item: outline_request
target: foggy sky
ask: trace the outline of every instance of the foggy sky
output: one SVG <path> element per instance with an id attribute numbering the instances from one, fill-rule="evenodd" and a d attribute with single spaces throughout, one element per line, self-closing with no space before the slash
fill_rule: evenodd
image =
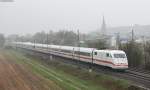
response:
<path id="1" fill-rule="evenodd" d="M 103 14 L 105 17 L 107 27 L 126 26 L 130 26 L 134 24 L 149 25 L 150 23 L 150 0 L 14 0 L 15 2 L 8 3 L 0 2 L 0 33 L 11 34 L 15 34 L 15 33 L 19 34 L 34 33 L 42 30 L 46 31 L 50 30 L 57 31 L 61 29 L 65 29 L 72 30 L 76 31 L 78 29 L 82 32 L 87 33 L 87 32 L 96 30 L 96 29 L 101 27 L 102 19 Z"/>

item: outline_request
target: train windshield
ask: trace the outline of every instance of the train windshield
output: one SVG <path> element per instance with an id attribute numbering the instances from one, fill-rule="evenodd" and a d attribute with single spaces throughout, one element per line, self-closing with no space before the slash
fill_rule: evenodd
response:
<path id="1" fill-rule="evenodd" d="M 124 54 L 114 54 L 114 58 L 126 58 L 126 55 Z"/>

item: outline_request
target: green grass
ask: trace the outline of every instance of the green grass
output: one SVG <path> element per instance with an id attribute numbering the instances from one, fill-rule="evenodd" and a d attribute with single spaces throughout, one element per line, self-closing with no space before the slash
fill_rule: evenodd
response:
<path id="1" fill-rule="evenodd" d="M 77 68 L 72 67 L 68 65 L 56 62 L 53 62 L 49 64 L 49 65 L 40 60 L 40 59 L 32 57 L 29 57 L 15 51 L 11 50 L 9 50 L 8 52 L 7 50 L 7 55 L 8 55 L 14 59 L 12 60 L 16 60 L 17 63 L 25 65 L 28 69 L 32 70 L 33 73 L 40 75 L 40 76 L 45 78 L 49 80 L 51 80 L 58 84 L 63 90 L 126 90 L 126 89 L 128 86 L 128 82 L 124 80 L 116 80 L 111 77 L 107 75 L 100 75 L 94 72 L 90 73 L 85 70 L 81 70 Z"/>

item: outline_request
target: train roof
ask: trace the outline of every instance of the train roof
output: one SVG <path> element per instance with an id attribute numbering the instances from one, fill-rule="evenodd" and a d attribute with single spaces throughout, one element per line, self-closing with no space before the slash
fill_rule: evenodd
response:
<path id="1" fill-rule="evenodd" d="M 74 47 L 74 49 L 75 51 L 86 52 L 92 53 L 93 50 L 95 50 L 95 48 L 91 48 L 79 47 Z"/>
<path id="2" fill-rule="evenodd" d="M 108 50 L 94 50 L 98 52 L 102 52 L 113 53 L 126 53 L 124 51 L 120 50 L 110 50 L 106 49 Z"/>
<path id="3" fill-rule="evenodd" d="M 120 50 L 107 50 L 109 49 L 101 50 L 97 50 L 96 48 L 92 48 L 78 47 L 68 46 L 54 45 L 48 45 L 49 48 L 59 49 L 64 50 L 71 50 L 83 52 L 92 53 L 93 50 L 97 52 L 103 52 L 116 53 L 126 53 L 124 51 Z M 29 42 L 12 42 L 18 44 L 30 45 L 31 46 L 35 45 L 39 47 L 47 47 L 47 44 L 43 44 L 35 43 L 36 44 Z"/>

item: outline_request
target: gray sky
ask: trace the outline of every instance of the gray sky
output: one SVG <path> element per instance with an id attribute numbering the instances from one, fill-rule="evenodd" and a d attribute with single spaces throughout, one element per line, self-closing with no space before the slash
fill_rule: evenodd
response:
<path id="1" fill-rule="evenodd" d="M 38 31 L 44 30 L 46 31 L 52 29 L 53 31 L 57 31 L 60 29 L 64 29 L 75 30 L 79 29 L 82 32 L 87 32 L 96 30 L 96 29 L 101 27 L 102 19 L 102 15 L 104 15 L 106 20 L 107 27 L 126 26 L 136 24 L 146 25 L 150 24 L 150 0 L 15 0 L 15 2 L 11 3 L 7 3 L 1 2 L 0 5 L 0 32 L 3 33 L 7 34 L 11 34 L 18 33 L 16 34 L 30 33 L 34 33 Z"/>

